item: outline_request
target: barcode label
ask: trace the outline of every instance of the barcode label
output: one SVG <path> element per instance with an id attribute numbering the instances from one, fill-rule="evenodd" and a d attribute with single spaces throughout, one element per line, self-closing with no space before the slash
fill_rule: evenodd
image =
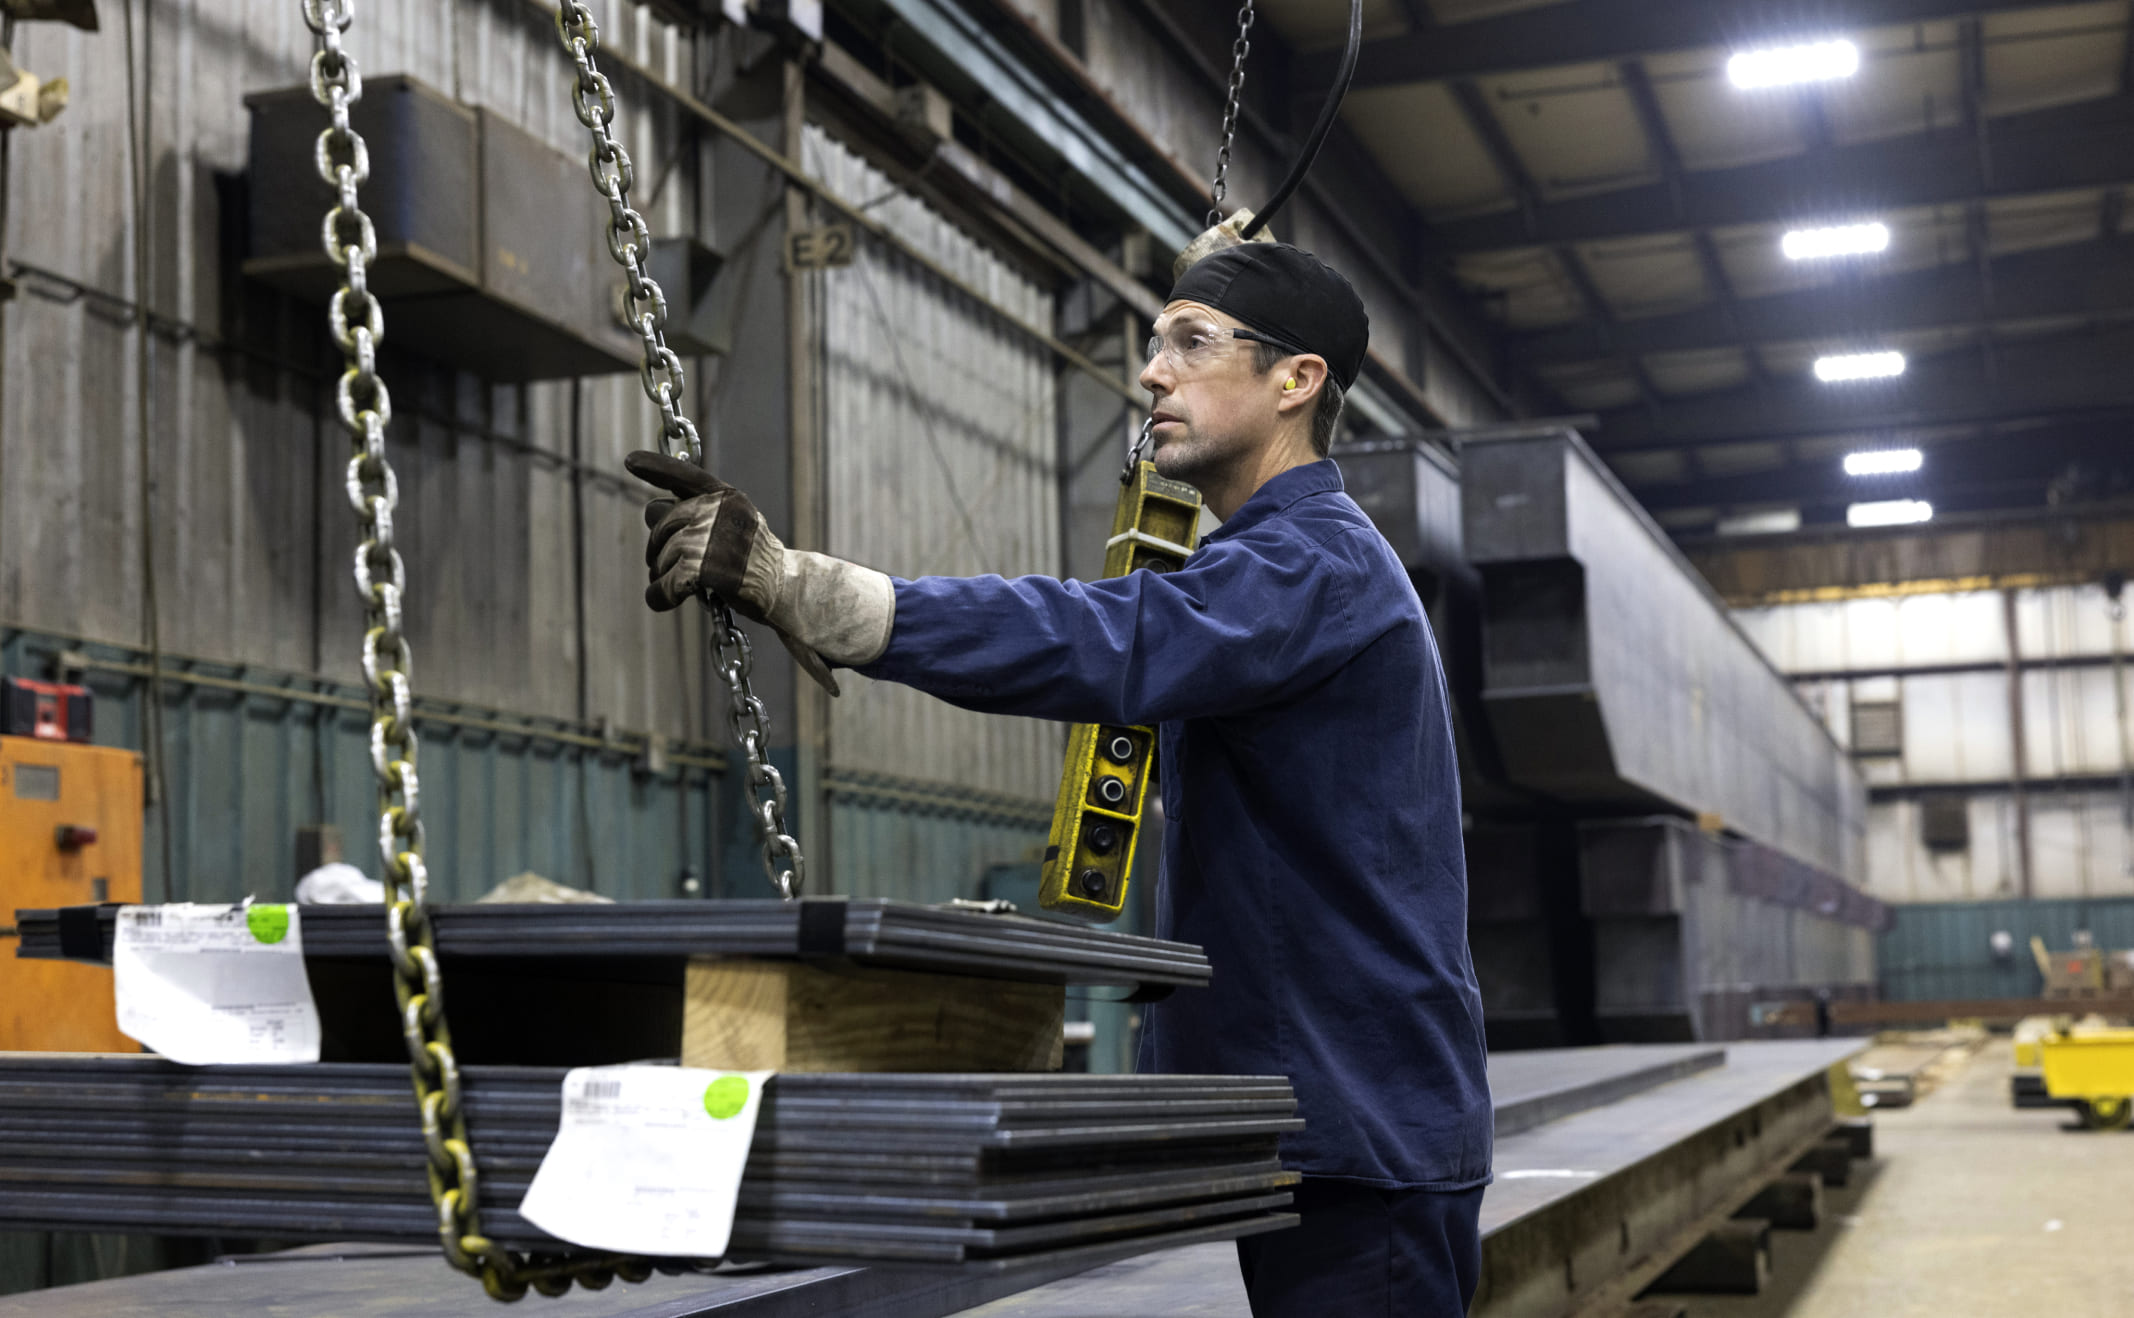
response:
<path id="1" fill-rule="evenodd" d="M 639 1064 L 573 1069 L 561 1080 L 562 1114 L 555 1135 L 518 1207 L 525 1219 L 551 1235 L 588 1249 L 642 1252 L 653 1257 L 718 1258 L 726 1252 L 741 1178 L 755 1131 L 766 1072 L 725 1072 L 668 1065 Z"/>

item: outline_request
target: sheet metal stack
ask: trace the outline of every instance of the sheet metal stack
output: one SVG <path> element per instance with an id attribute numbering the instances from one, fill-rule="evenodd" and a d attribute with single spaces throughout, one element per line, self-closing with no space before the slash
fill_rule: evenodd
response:
<path id="1" fill-rule="evenodd" d="M 865 964 L 947 973 L 1091 986 L 1205 986 L 1211 977 L 1207 958 L 1197 946 L 1051 920 L 877 899 L 733 900 L 587 904 L 442 906 L 431 911 L 443 959 L 545 960 L 626 959 L 639 965 L 697 957 L 843 957 Z M 108 960 L 115 930 L 116 906 L 21 910 L 19 956 L 46 959 Z M 384 910 L 376 905 L 301 907 L 307 959 L 385 959 Z"/>
<path id="2" fill-rule="evenodd" d="M 1087 1254 L 1092 1257 L 1281 1228 L 1296 1176 L 1279 1167 L 1277 1137 L 1301 1127 L 1286 1079 L 1062 1075 L 793 1075 L 770 1082 L 743 1184 L 730 1257 L 779 1261 L 944 1264 L 996 1269 Z M 425 1188 L 423 1142 L 404 1067 L 366 1064 L 188 1068 L 147 1056 L 0 1054 L 0 1228 L 71 1228 L 433 1245 L 436 1219 Z M 561 1070 L 470 1067 L 465 1077 L 470 1135 L 481 1169 L 484 1225 L 490 1235 L 519 1248 L 562 1248 L 515 1211 L 560 1122 Z"/>

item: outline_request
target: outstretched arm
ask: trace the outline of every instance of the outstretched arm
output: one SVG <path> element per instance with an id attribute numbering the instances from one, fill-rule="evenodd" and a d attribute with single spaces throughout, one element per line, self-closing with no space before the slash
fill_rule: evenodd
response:
<path id="1" fill-rule="evenodd" d="M 1137 724 L 1246 711 L 1306 689 L 1331 675 L 1367 638 L 1358 636 L 1341 554 L 1337 548 L 1281 544 L 1281 556 L 1249 541 L 1220 541 L 1201 550 L 1177 573 L 1140 572 L 1086 583 L 1033 577 L 926 578 L 896 582 L 895 622 L 886 651 L 859 673 L 909 685 L 970 709 L 1070 721 Z"/>
<path id="2" fill-rule="evenodd" d="M 772 624 L 810 673 L 836 694 L 826 661 L 920 689 L 969 709 L 1068 721 L 1139 724 L 1252 710 L 1321 682 L 1372 638 L 1364 634 L 1377 610 L 1356 607 L 1350 583 L 1362 580 L 1349 531 L 1320 543 L 1241 536 L 1208 544 L 1172 574 L 1146 571 L 1090 582 L 992 576 L 898 581 L 857 564 L 783 546 L 742 493 L 695 466 L 649 453 L 632 453 L 628 469 L 669 492 L 648 507 L 648 604 L 667 610 L 708 589 L 746 616 Z"/>

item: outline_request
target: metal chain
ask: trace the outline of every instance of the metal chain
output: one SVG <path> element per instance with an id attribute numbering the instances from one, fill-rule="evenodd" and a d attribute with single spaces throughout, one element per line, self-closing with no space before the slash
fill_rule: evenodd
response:
<path id="1" fill-rule="evenodd" d="M 360 72 L 341 41 L 352 20 L 354 0 L 301 0 L 304 20 L 319 40 L 309 71 L 312 92 L 331 120 L 315 144 L 315 167 L 338 198 L 321 225 L 323 249 L 343 274 L 329 305 L 329 329 L 346 362 L 336 390 L 337 413 L 354 444 L 344 483 L 363 537 L 354 557 L 354 579 L 368 617 L 360 663 L 371 697 L 370 757 L 379 788 L 379 841 L 395 987 L 428 1156 L 427 1174 L 444 1253 L 455 1268 L 480 1278 L 489 1294 L 504 1301 L 520 1298 L 530 1286 L 552 1295 L 567 1292 L 573 1277 L 599 1287 L 618 1274 L 637 1279 L 650 1275 L 649 1264 L 604 1257 L 527 1266 L 480 1231 L 478 1173 L 466 1132 L 460 1078 L 447 1021 L 433 931 L 426 912 L 427 883 L 411 688 L 411 652 L 403 629 L 406 570 L 393 536 L 398 483 L 386 453 L 385 434 L 392 413 L 389 392 L 376 370 L 376 353 L 384 334 L 381 303 L 367 288 L 367 266 L 376 256 L 375 228 L 358 203 L 358 189 L 370 173 L 366 144 L 351 124 L 351 109 L 362 95 Z"/>
<path id="2" fill-rule="evenodd" d="M 587 164 L 597 191 L 608 203 L 607 247 L 612 258 L 624 271 L 623 317 L 639 334 L 643 349 L 640 379 L 647 396 L 661 410 L 661 451 L 702 464 L 701 440 L 695 424 L 681 411 L 684 378 L 681 361 L 664 340 L 667 305 L 662 290 L 644 266 L 652 245 L 648 225 L 628 201 L 635 174 L 630 156 L 611 131 L 616 107 L 612 85 L 595 63 L 601 32 L 583 0 L 562 0 L 556 15 L 557 34 L 577 69 L 572 95 L 574 111 L 593 137 Z M 745 791 L 767 874 L 783 898 L 794 900 L 804 886 L 805 864 L 801 849 L 786 823 L 787 791 L 781 772 L 769 762 L 765 707 L 749 683 L 753 655 L 726 602 L 706 591 L 702 600 L 712 612 L 712 658 L 730 693 L 729 726 L 747 757 Z"/>
<path id="3" fill-rule="evenodd" d="M 1211 193 L 1213 203 L 1207 217 L 1207 226 L 1212 228 L 1222 222 L 1222 206 L 1227 194 L 1227 172 L 1231 160 L 1236 123 L 1238 118 L 1245 64 L 1250 49 L 1249 30 L 1254 21 L 1254 0 L 1244 0 L 1237 17 L 1238 30 L 1233 46 L 1233 66 L 1227 88 L 1225 108 L 1221 126 L 1222 142 L 1218 152 Z"/>
<path id="4" fill-rule="evenodd" d="M 805 882 L 805 861 L 798 843 L 787 829 L 785 817 L 788 795 L 783 776 L 764 754 L 768 739 L 764 703 L 751 689 L 752 650 L 747 635 L 735 626 L 731 612 L 724 601 L 708 593 L 704 599 L 713 611 L 713 638 L 716 666 L 729 691 L 728 727 L 735 741 L 744 749 L 748 773 L 744 782 L 751 818 L 761 844 L 766 874 L 786 901 L 799 896 Z"/>
<path id="5" fill-rule="evenodd" d="M 1121 477 L 1121 485 L 1130 484 L 1139 465 L 1144 457 L 1151 439 L 1154 422 L 1153 413 L 1145 416 L 1136 439 L 1132 442 Z"/>

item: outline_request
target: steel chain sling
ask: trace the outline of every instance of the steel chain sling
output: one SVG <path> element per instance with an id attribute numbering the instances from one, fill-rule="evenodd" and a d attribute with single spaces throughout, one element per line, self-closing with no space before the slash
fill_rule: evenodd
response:
<path id="1" fill-rule="evenodd" d="M 1211 190 L 1212 204 L 1205 223 L 1212 228 L 1223 220 L 1222 207 L 1227 195 L 1227 174 L 1232 155 L 1236 125 L 1240 109 L 1245 63 L 1250 50 L 1249 31 L 1255 19 L 1254 0 L 1244 0 L 1237 17 L 1237 33 L 1233 45 L 1233 66 L 1227 87 L 1225 108 L 1221 126 L 1221 138 Z"/>
<path id="2" fill-rule="evenodd" d="M 641 385 L 661 414 L 660 446 L 665 455 L 702 463 L 701 440 L 695 424 L 682 412 L 683 370 L 679 357 L 666 344 L 663 331 L 668 309 L 662 290 L 645 267 L 652 246 L 647 223 L 628 201 L 635 174 L 630 156 L 610 130 L 616 109 L 612 85 L 595 63 L 601 35 L 589 7 L 580 0 L 562 0 L 555 17 L 558 36 L 577 69 L 572 94 L 574 112 L 593 138 L 587 165 L 597 191 L 608 203 L 607 245 L 610 256 L 625 274 L 623 316 L 642 341 Z M 712 612 L 712 656 L 729 693 L 728 726 L 746 756 L 745 789 L 767 876 L 785 900 L 794 900 L 804 887 L 806 862 L 785 820 L 789 796 L 781 772 L 769 762 L 765 705 L 751 686 L 752 653 L 748 636 L 738 628 L 727 602 L 706 591 L 701 600 Z"/>
<path id="3" fill-rule="evenodd" d="M 466 1132 L 461 1081 L 447 1023 L 434 935 L 426 910 L 427 883 L 410 676 L 411 653 L 404 631 L 405 566 L 393 540 L 398 487 L 384 444 L 392 403 L 375 361 L 384 330 L 381 304 L 367 288 L 367 267 L 377 254 L 374 225 L 358 204 L 358 189 L 370 172 L 366 145 L 349 120 L 362 93 L 360 72 L 341 41 L 352 20 L 354 0 L 302 0 L 303 17 L 319 42 L 310 67 L 310 89 L 331 117 L 314 150 L 318 174 L 338 195 L 322 224 L 322 244 L 343 277 L 329 304 L 329 332 L 346 360 L 336 391 L 337 414 L 354 443 L 344 482 L 363 536 L 354 558 L 354 578 L 368 615 L 360 662 L 371 699 L 370 756 L 380 793 L 379 842 L 395 988 L 428 1157 L 427 1176 L 444 1254 L 453 1267 L 480 1279 L 491 1297 L 518 1300 L 531 1287 L 551 1296 L 565 1293 L 574 1280 L 598 1289 L 617 1276 L 643 1281 L 653 1270 L 645 1261 L 604 1255 L 572 1260 L 523 1260 L 482 1235 L 478 1207 L 479 1177 Z"/>
<path id="4" fill-rule="evenodd" d="M 1237 33 L 1233 43 L 1233 67 L 1227 84 L 1225 106 L 1220 129 L 1221 140 L 1211 186 L 1212 205 L 1206 217 L 1206 225 L 1212 229 L 1223 221 L 1222 207 L 1227 195 L 1227 175 L 1233 152 L 1235 132 L 1240 109 L 1246 61 L 1250 51 L 1249 31 L 1255 20 L 1254 0 L 1244 0 L 1237 14 Z M 1153 414 L 1146 417 L 1130 447 L 1121 478 L 1122 485 L 1128 483 L 1145 455 L 1152 438 Z"/>

